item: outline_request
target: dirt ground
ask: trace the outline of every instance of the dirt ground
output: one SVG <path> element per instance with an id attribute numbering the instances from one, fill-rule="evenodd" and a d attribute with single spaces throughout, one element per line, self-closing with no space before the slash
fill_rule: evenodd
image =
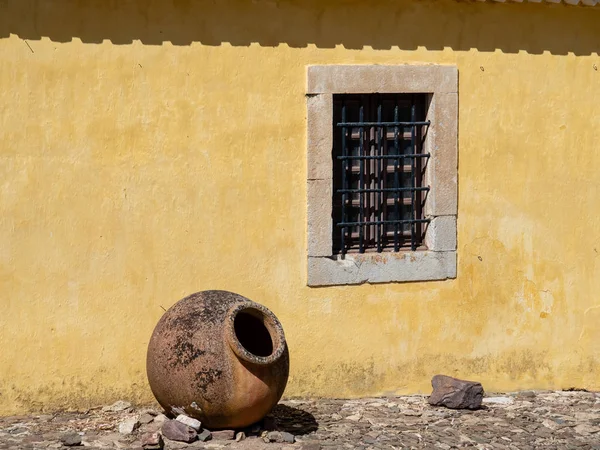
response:
<path id="1" fill-rule="evenodd" d="M 447 449 L 468 447 L 482 449 L 600 449 L 600 393 L 553 391 L 536 392 L 529 391 L 485 397 L 482 408 L 476 411 L 456 410 L 430 406 L 425 396 L 412 396 L 352 399 L 289 400 L 281 402 L 262 423 L 244 430 L 235 430 L 240 441 L 224 439 L 217 434 L 204 442 L 196 441 L 190 444 L 164 439 L 161 444 L 166 449 L 266 449 L 270 450 L 367 449 Z M 134 407 L 125 402 L 80 412 L 57 412 L 53 414 L 0 417 L 0 450 L 66 448 L 66 444 L 93 449 L 141 449 L 145 435 L 160 431 L 166 419 L 159 407 Z M 127 429 L 127 423 L 133 424 L 133 431 Z"/>

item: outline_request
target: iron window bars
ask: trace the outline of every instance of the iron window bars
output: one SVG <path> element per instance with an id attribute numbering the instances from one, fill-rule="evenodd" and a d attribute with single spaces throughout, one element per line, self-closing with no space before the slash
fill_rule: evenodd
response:
<path id="1" fill-rule="evenodd" d="M 423 172 L 431 154 L 423 152 L 423 140 L 431 123 L 425 119 L 426 96 L 422 94 L 350 94 L 346 95 L 334 95 L 334 139 L 333 248 L 334 254 L 371 251 L 398 251 L 408 248 L 415 250 L 422 244 L 423 226 L 430 221 L 423 217 L 423 206 L 429 187 L 423 185 Z"/>

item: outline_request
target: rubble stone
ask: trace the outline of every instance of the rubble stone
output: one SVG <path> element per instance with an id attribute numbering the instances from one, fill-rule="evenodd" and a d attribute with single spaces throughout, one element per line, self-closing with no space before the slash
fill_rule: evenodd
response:
<path id="1" fill-rule="evenodd" d="M 485 397 L 487 398 L 483 398 L 482 403 L 485 404 L 497 404 L 508 405 L 514 403 L 514 399 L 510 397 Z"/>
<path id="2" fill-rule="evenodd" d="M 277 431 L 271 431 L 267 432 L 263 438 L 264 442 L 289 443 L 294 443 L 295 439 L 294 435 L 288 432 L 282 431 L 283 432 Z"/>
<path id="3" fill-rule="evenodd" d="M 221 430 L 219 431 L 213 431 L 212 434 L 212 439 L 215 440 L 233 440 L 235 437 L 235 431 L 233 430 Z"/>
<path id="4" fill-rule="evenodd" d="M 283 442 L 290 443 L 294 443 L 295 441 L 295 436 L 292 434 L 288 432 L 281 432 L 282 438 L 283 438 Z"/>
<path id="5" fill-rule="evenodd" d="M 432 380 L 433 391 L 429 399 L 429 404 L 435 406 L 444 406 L 453 409 L 469 409 L 474 410 L 480 408 L 484 393 L 482 385 L 478 382 L 466 381 L 443 375 L 435 375 Z"/>
<path id="6" fill-rule="evenodd" d="M 119 400 L 111 405 L 103 407 L 101 411 L 108 412 L 119 412 L 123 411 L 128 410 L 132 407 L 132 404 L 128 402 L 121 400 Z"/>
<path id="7" fill-rule="evenodd" d="M 148 413 L 143 413 L 139 418 L 139 423 L 143 425 L 145 425 L 154 421 L 155 417 L 155 416 Z"/>
<path id="8" fill-rule="evenodd" d="M 141 441 L 142 448 L 146 450 L 161 450 L 164 446 L 164 442 L 160 433 L 156 432 L 151 433 L 147 433 L 142 436 Z"/>
<path id="9" fill-rule="evenodd" d="M 198 440 L 204 442 L 209 440 L 212 438 L 212 434 L 209 430 L 205 429 L 203 429 L 198 435 Z"/>
<path id="10" fill-rule="evenodd" d="M 122 421 L 119 425 L 119 433 L 127 435 L 132 433 L 141 425 L 137 416 L 134 417 L 130 417 Z"/>
<path id="11" fill-rule="evenodd" d="M 82 443 L 82 439 L 80 435 L 76 433 L 70 433 L 62 436 L 61 441 L 65 447 L 66 446 L 70 447 L 73 446 L 80 446 Z"/>
<path id="12" fill-rule="evenodd" d="M 267 443 L 272 442 L 277 442 L 279 443 L 283 442 L 283 437 L 280 431 L 270 431 L 270 432 L 266 432 L 263 437 L 263 441 Z"/>
<path id="13" fill-rule="evenodd" d="M 318 443 L 306 443 L 301 446 L 301 450 L 321 450 L 321 445 Z"/>
<path id="14" fill-rule="evenodd" d="M 179 421 L 175 420 L 167 420 L 163 425 L 161 429 L 162 435 L 168 439 L 175 441 L 184 442 L 189 443 L 195 441 L 198 436 L 196 430 L 190 427 Z"/>
<path id="15" fill-rule="evenodd" d="M 163 414 L 157 414 L 159 415 L 155 416 L 153 422 L 156 423 L 161 423 L 161 424 L 168 420 L 170 420 Z"/>
<path id="16" fill-rule="evenodd" d="M 190 417 L 182 414 L 181 414 L 177 416 L 176 420 L 192 428 L 197 431 L 199 431 L 201 427 L 201 422 L 196 419 Z"/>
<path id="17" fill-rule="evenodd" d="M 280 403 L 272 412 L 280 442 L 266 442 L 254 435 L 240 441 L 228 440 L 196 441 L 189 443 L 171 440 L 164 436 L 164 450 L 329 450 L 345 449 L 380 450 L 405 449 L 443 449 L 468 447 L 482 450 L 503 449 L 511 450 L 540 449 L 600 449 L 600 394 L 586 392 L 535 391 L 535 395 L 498 394 L 494 397 L 511 397 L 513 402 L 490 403 L 486 408 L 470 411 L 431 407 L 424 396 L 391 396 L 386 398 L 289 400 Z M 114 412 L 92 409 L 86 413 L 56 412 L 51 420 L 37 416 L 0 417 L 0 450 L 34 450 L 67 448 L 62 439 L 68 434 L 76 434 L 75 439 L 81 438 L 81 444 L 92 450 L 117 449 L 156 450 L 149 445 L 143 446 L 146 433 L 158 433 L 157 422 L 141 425 L 138 438 L 135 433 L 128 435 L 118 433 L 119 424 L 134 414 L 141 414 L 143 410 Z M 362 417 L 358 422 L 351 421 L 346 418 L 357 414 Z M 295 443 L 287 442 L 286 438 L 294 437 Z"/>

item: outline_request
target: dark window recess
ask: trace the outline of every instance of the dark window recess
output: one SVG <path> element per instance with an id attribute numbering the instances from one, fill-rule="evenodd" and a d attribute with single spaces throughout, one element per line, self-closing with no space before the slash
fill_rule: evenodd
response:
<path id="1" fill-rule="evenodd" d="M 424 152 L 423 144 L 430 122 L 426 120 L 427 96 L 423 94 L 351 94 L 347 95 L 334 95 L 334 139 L 333 156 L 334 164 L 333 187 L 333 254 L 393 251 L 397 252 L 403 249 L 417 250 L 422 244 L 424 231 L 429 220 L 423 217 L 423 206 L 430 188 L 424 185 L 424 171 L 430 155 Z"/>

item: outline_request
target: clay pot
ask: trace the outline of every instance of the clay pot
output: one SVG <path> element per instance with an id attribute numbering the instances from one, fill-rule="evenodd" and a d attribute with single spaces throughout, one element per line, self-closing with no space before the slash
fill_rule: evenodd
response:
<path id="1" fill-rule="evenodd" d="M 160 319 L 149 342 L 147 357 L 147 374 L 152 392 L 165 411 L 173 415 L 184 413 L 199 420 L 208 428 L 241 428 L 259 421 L 274 407 L 282 395 L 288 379 L 289 365 L 288 351 L 282 327 L 275 315 L 265 307 L 237 294 L 225 291 L 203 291 L 184 298 L 169 309 Z"/>

